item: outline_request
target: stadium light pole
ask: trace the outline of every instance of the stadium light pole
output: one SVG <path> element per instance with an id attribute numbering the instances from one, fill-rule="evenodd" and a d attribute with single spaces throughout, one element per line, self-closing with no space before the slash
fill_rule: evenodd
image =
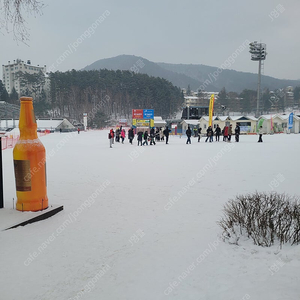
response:
<path id="1" fill-rule="evenodd" d="M 250 48 L 251 58 L 251 60 L 255 61 L 259 61 L 258 76 L 257 96 L 257 100 L 256 117 L 259 117 L 260 97 L 261 95 L 260 91 L 261 89 L 261 71 L 262 61 L 266 59 L 266 44 L 264 43 L 257 43 L 256 41 L 249 43 Z"/>

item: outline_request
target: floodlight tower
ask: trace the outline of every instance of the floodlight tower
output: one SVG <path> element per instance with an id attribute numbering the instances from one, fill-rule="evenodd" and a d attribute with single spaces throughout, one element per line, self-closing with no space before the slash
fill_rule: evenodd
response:
<path id="1" fill-rule="evenodd" d="M 266 59 L 266 44 L 264 43 L 257 43 L 257 41 L 256 41 L 249 43 L 250 48 L 251 58 L 251 60 L 255 61 L 259 61 L 258 75 L 258 79 L 257 98 L 257 102 L 256 117 L 260 116 L 259 115 L 260 96 L 261 96 L 260 90 L 261 88 L 261 71 L 262 61 Z"/>

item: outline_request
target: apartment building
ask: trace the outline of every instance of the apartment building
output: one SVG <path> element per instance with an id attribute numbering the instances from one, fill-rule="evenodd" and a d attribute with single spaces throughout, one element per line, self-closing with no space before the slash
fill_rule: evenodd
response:
<path id="1" fill-rule="evenodd" d="M 12 93 L 13 87 L 21 97 L 21 89 L 20 82 L 16 75 L 17 72 L 21 71 L 25 73 L 25 72 L 31 74 L 39 73 L 41 70 L 45 75 L 46 73 L 46 65 L 42 66 L 36 65 L 38 66 L 32 65 L 30 60 L 27 60 L 27 62 L 22 61 L 21 59 L 19 59 L 12 61 L 14 62 L 8 61 L 8 65 L 2 65 L 2 67 L 3 83 L 8 93 Z"/>

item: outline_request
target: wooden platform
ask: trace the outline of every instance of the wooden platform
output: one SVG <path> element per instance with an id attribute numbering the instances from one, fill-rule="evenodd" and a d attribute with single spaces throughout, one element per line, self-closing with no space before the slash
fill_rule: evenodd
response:
<path id="1" fill-rule="evenodd" d="M 50 205 L 48 208 L 42 211 L 36 212 L 21 212 L 14 209 L 5 209 L 7 208 L 0 209 L 0 230 L 6 230 L 15 228 L 19 226 L 25 226 L 25 225 L 44 220 L 58 213 L 58 212 L 63 210 L 63 206 L 61 205 Z"/>

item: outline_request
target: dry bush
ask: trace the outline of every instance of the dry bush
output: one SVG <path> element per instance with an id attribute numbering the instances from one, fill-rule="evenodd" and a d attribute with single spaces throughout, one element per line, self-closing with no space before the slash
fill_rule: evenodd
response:
<path id="1" fill-rule="evenodd" d="M 252 239 L 255 245 L 270 247 L 277 239 L 280 243 L 280 247 L 283 243 L 299 244 L 300 240 L 300 203 L 299 198 L 289 196 L 285 194 L 279 194 L 274 192 L 270 193 L 259 193 L 257 192 L 253 194 L 239 195 L 234 199 L 229 201 L 224 207 L 224 216 L 218 223 L 223 230 L 223 235 L 224 239 L 233 240 L 237 243 L 240 236 L 246 236 Z"/>

